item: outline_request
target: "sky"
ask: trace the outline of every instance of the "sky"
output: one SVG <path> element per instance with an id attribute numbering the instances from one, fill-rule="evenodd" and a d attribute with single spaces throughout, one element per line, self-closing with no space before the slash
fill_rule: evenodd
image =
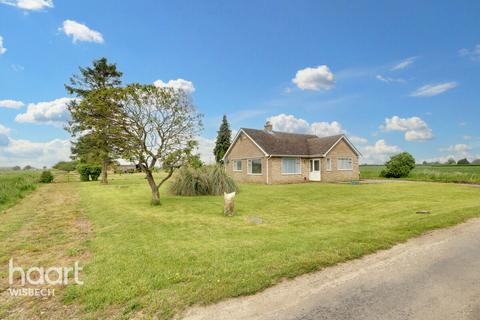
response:
<path id="1" fill-rule="evenodd" d="M 70 137 L 63 127 L 69 116 L 65 106 L 71 97 L 66 93 L 64 85 L 80 66 L 90 66 L 93 60 L 105 57 L 122 71 L 124 84 L 136 82 L 175 87 L 185 90 L 204 117 L 203 133 L 198 137 L 202 159 L 211 162 L 213 145 L 222 116 L 226 113 L 235 134 L 241 127 L 262 128 L 267 119 L 272 122 L 275 130 L 316 134 L 320 136 L 345 133 L 362 153 L 361 163 L 382 163 L 392 155 L 404 151 L 411 152 L 418 161 L 446 161 L 449 157 L 475 159 L 480 157 L 480 5 L 479 1 L 244 1 L 120 1 L 0 0 L 0 167 L 18 165 L 50 166 L 60 160 L 68 160 L 70 155 Z"/>

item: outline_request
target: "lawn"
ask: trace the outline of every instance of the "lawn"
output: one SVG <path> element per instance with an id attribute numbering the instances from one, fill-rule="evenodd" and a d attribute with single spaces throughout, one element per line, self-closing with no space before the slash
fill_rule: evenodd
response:
<path id="1" fill-rule="evenodd" d="M 435 166 L 427 165 L 417 165 L 415 169 L 411 172 L 409 176 L 403 179 L 409 180 L 426 181 L 446 182 L 461 183 L 473 183 L 480 184 L 480 165 L 433 165 Z M 360 170 L 362 179 L 372 179 L 381 178 L 380 173 L 385 166 L 379 165 L 361 165 Z"/>
<path id="2" fill-rule="evenodd" d="M 41 174 L 37 171 L 0 171 L 0 212 L 6 208 L 14 204 L 20 199 L 33 190 L 37 187 L 38 179 Z"/>
<path id="3" fill-rule="evenodd" d="M 386 248 L 431 229 L 449 226 L 480 215 L 480 188 L 449 184 L 415 183 L 355 185 L 346 184 L 248 185 L 242 185 L 237 201 L 238 215 L 232 218 L 222 216 L 222 197 L 176 197 L 168 195 L 162 189 L 163 203 L 158 207 L 149 206 L 150 196 L 146 182 L 141 175 L 114 176 L 110 185 L 102 186 L 97 183 L 76 183 L 75 188 L 79 192 L 82 210 L 92 225 L 94 236 L 88 241 L 89 259 L 86 264 L 84 277 L 85 285 L 68 287 L 63 296 L 63 303 L 83 308 L 84 312 L 92 317 L 138 317 L 168 319 L 192 305 L 212 303 L 228 297 L 251 294 L 286 279 Z M 247 217 L 260 217 L 265 223 L 257 225 L 249 223 Z M 431 210 L 429 215 L 416 214 L 416 210 Z"/>

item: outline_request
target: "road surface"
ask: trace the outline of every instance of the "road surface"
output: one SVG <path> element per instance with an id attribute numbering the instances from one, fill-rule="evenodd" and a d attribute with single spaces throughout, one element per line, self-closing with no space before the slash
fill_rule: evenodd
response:
<path id="1" fill-rule="evenodd" d="M 378 319 L 419 319 L 424 320 L 457 319 L 480 319 L 480 219 L 472 219 L 466 223 L 447 229 L 434 231 L 384 251 L 282 283 L 253 296 L 231 299 L 212 306 L 191 308 L 185 315 L 185 319 L 227 319 L 231 320 L 240 319 L 300 319 L 304 320 L 343 319 L 373 320 Z"/>

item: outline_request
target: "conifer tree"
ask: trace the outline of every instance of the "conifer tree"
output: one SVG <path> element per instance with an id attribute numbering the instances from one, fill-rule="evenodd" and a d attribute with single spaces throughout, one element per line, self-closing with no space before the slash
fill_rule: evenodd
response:
<path id="1" fill-rule="evenodd" d="M 223 158 L 226 152 L 230 146 L 231 144 L 231 131 L 226 115 L 224 115 L 222 121 L 222 122 L 217 135 L 216 144 L 213 152 L 217 163 L 223 163 Z"/>

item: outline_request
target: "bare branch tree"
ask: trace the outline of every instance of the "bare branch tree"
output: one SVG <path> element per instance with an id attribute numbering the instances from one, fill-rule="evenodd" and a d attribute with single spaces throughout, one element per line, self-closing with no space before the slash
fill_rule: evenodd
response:
<path id="1" fill-rule="evenodd" d="M 129 140 L 120 145 L 121 154 L 124 158 L 138 163 L 144 172 L 152 192 L 152 205 L 160 204 L 159 188 L 173 175 L 174 170 L 184 165 L 188 160 L 197 144 L 195 138 L 202 128 L 201 116 L 193 105 L 190 98 L 181 90 L 169 88 L 158 88 L 152 85 L 143 85 L 135 84 L 123 89 L 120 107 L 122 113 L 113 119 L 117 127 L 123 131 L 122 137 Z M 160 166 L 167 174 L 157 183 L 153 174 L 156 166 Z"/>

